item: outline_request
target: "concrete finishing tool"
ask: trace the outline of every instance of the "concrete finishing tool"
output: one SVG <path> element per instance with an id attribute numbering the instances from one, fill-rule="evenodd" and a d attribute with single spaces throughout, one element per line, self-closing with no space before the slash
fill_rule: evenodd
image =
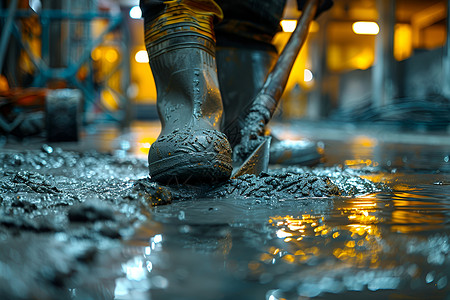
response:
<path id="1" fill-rule="evenodd" d="M 253 101 L 248 114 L 244 122 L 241 142 L 233 149 L 233 167 L 232 178 L 245 174 L 258 174 L 267 170 L 269 161 L 270 145 L 271 137 L 263 135 L 265 127 L 272 117 L 280 101 L 283 92 L 285 88 L 292 68 L 297 56 L 307 37 L 310 25 L 316 14 L 320 0 L 308 0 L 305 5 L 303 12 L 298 20 L 297 26 L 273 68 L 270 72 L 262 88 Z"/>

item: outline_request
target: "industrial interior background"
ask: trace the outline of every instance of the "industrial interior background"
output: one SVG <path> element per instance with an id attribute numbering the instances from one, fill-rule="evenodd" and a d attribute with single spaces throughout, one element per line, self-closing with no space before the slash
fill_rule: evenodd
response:
<path id="1" fill-rule="evenodd" d="M 334 0 L 334 6 L 311 24 L 309 37 L 296 61 L 280 106 L 269 126 L 279 138 L 295 140 L 310 139 L 323 151 L 322 163 L 312 168 L 274 165 L 259 177 L 247 174 L 217 187 L 206 186 L 208 193 L 185 185 L 161 186 L 150 180 L 146 154 L 161 130 L 156 109 L 156 91 L 144 44 L 143 21 L 137 0 L 1 0 L 0 7 L 0 299 L 165 299 L 253 299 L 450 299 L 450 89 L 449 0 Z M 279 50 L 285 45 L 299 15 L 295 1 L 288 1 L 281 27 L 273 42 Z M 340 196 L 317 197 L 308 191 L 325 182 L 339 187 Z"/>
<path id="2" fill-rule="evenodd" d="M 2 1 L 0 15 L 1 20 L 0 63 L 0 132 L 13 140 L 39 135 L 51 141 L 75 140 L 100 124 L 107 124 L 121 131 L 138 121 L 154 121 L 158 118 L 156 110 L 156 92 L 144 44 L 143 21 L 137 0 L 82 0 L 78 1 L 34 0 Z M 294 120 L 394 124 L 406 129 L 447 131 L 449 122 L 450 68 L 450 49 L 448 43 L 448 0 L 399 0 L 395 1 L 381 0 L 338 0 L 330 11 L 324 14 L 311 25 L 309 37 L 294 65 L 276 121 Z M 283 31 L 276 35 L 274 43 L 279 50 L 284 47 L 299 15 L 295 1 L 288 1 L 282 24 Z M 148 147 L 151 139 L 144 142 Z"/>

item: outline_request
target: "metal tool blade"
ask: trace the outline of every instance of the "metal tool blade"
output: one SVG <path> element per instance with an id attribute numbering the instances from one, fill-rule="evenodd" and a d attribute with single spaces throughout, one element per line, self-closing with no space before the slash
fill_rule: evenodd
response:
<path id="1" fill-rule="evenodd" d="M 253 174 L 257 175 L 263 172 L 267 171 L 269 163 L 270 153 L 270 148 L 271 136 L 265 136 L 263 141 L 258 146 L 244 162 L 233 167 L 232 175 L 231 178 L 235 178 L 244 174 Z"/>

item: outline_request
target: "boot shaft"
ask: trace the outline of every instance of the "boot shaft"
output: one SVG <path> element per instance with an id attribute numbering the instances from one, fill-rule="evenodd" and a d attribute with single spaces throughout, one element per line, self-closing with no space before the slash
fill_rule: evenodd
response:
<path id="1" fill-rule="evenodd" d="M 210 53 L 196 48 L 181 48 L 168 51 L 165 54 L 154 57 L 150 60 L 150 64 L 155 80 L 157 91 L 157 104 L 158 110 L 163 127 L 170 124 L 170 127 L 177 126 L 180 124 L 190 124 L 189 120 L 196 121 L 207 121 L 214 129 L 219 129 L 223 108 L 219 90 L 216 70 L 215 59 Z"/>
<path id="2" fill-rule="evenodd" d="M 215 59 L 215 39 L 212 28 L 215 14 L 208 11 L 201 11 L 206 7 L 187 6 L 171 0 L 157 18 L 145 18 L 145 40 L 151 68 L 154 76 L 157 90 L 157 106 L 164 131 L 170 131 L 179 126 L 191 126 L 193 122 L 205 122 L 215 129 L 219 129 L 223 108 L 218 87 L 217 71 Z"/>

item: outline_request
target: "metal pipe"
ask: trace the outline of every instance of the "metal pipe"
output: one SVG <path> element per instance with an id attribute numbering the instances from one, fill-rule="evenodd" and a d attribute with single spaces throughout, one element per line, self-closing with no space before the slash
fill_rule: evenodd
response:
<path id="1" fill-rule="evenodd" d="M 17 9 L 18 1 L 19 0 L 12 0 L 8 9 L 9 12 L 7 18 L 5 25 L 5 26 L 2 31 L 0 43 L 0 73 L 3 68 L 4 61 L 9 40 L 12 30 L 13 20 Z"/>
<path id="2" fill-rule="evenodd" d="M 442 65 L 443 65 L 443 89 L 442 93 L 445 98 L 450 99 L 450 0 L 448 0 L 447 3 L 447 9 L 446 30 L 447 28 L 446 37 L 446 43 L 444 49 Z"/>
<path id="3" fill-rule="evenodd" d="M 396 0 L 381 0 L 377 2 L 377 6 L 379 14 L 379 20 L 380 31 L 376 38 L 375 51 L 375 63 L 372 69 L 372 100 L 375 108 L 380 108 L 391 103 L 396 93 L 396 76 L 393 53 L 394 28 L 395 24 L 395 14 Z"/>

